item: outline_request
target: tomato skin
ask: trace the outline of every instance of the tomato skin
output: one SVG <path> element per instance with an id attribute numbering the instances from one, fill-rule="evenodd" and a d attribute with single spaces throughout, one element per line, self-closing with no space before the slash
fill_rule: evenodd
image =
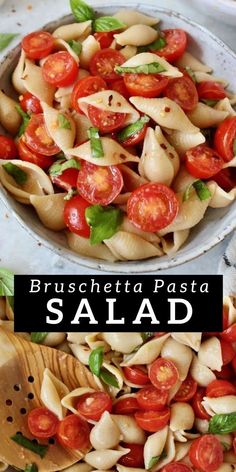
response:
<path id="1" fill-rule="evenodd" d="M 85 216 L 85 209 L 91 205 L 80 196 L 76 195 L 66 202 L 64 209 L 64 220 L 66 225 L 70 231 L 81 236 L 85 238 L 90 238 L 90 228 L 86 221 Z"/>
<path id="2" fill-rule="evenodd" d="M 35 96 L 30 93 L 31 92 L 27 92 L 21 97 L 20 98 L 20 104 L 22 109 L 27 113 L 31 113 L 38 114 L 43 112 L 39 99 Z"/>
<path id="3" fill-rule="evenodd" d="M 73 168 L 69 168 L 65 170 L 64 170 L 62 174 L 60 175 L 51 175 L 50 177 L 52 182 L 60 188 L 61 188 L 67 191 L 67 192 L 71 190 L 72 188 L 76 188 L 78 176 L 79 172 L 78 169 Z"/>
<path id="4" fill-rule="evenodd" d="M 108 83 L 108 87 L 115 91 L 119 93 L 125 98 L 128 100 L 130 98 L 130 94 L 128 90 L 125 85 L 123 77 L 119 79 L 114 81 L 109 84 Z"/>
<path id="5" fill-rule="evenodd" d="M 127 415 L 133 415 L 138 409 L 139 411 L 139 405 L 136 398 L 134 397 L 125 397 L 127 398 L 122 398 L 114 404 L 113 409 L 114 414 Z"/>
<path id="6" fill-rule="evenodd" d="M 144 446 L 139 444 L 131 444 L 125 443 L 121 445 L 125 448 L 131 449 L 130 450 L 130 451 L 119 459 L 118 463 L 124 466 L 128 467 L 139 468 L 143 468 L 144 466 L 144 458 L 143 456 Z"/>
<path id="7" fill-rule="evenodd" d="M 160 357 L 154 361 L 150 366 L 149 373 L 149 377 L 151 382 L 157 389 L 166 390 L 170 390 L 177 382 L 179 378 L 179 374 L 177 368 L 173 362 L 167 359 Z"/>
<path id="8" fill-rule="evenodd" d="M 91 74 L 96 76 L 98 75 L 104 79 L 104 80 L 109 81 L 118 80 L 119 76 L 114 70 L 115 65 L 122 65 L 125 61 L 125 57 L 118 51 L 114 50 L 110 48 L 106 48 L 99 51 L 92 57 L 90 64 L 90 70 Z"/>
<path id="9" fill-rule="evenodd" d="M 60 152 L 60 149 L 55 143 L 49 135 L 47 131 L 45 123 L 43 114 L 39 114 L 35 115 L 32 115 L 28 125 L 25 131 L 24 140 L 27 146 L 33 151 L 39 154 L 47 156 L 51 156 L 56 154 Z"/>
<path id="10" fill-rule="evenodd" d="M 74 58 L 66 51 L 59 51 L 59 52 L 49 55 L 45 61 L 42 67 L 42 71 L 44 80 L 48 83 L 57 87 L 66 87 L 72 84 L 76 79 L 78 72 L 78 66 Z"/>
<path id="11" fill-rule="evenodd" d="M 80 397 L 77 405 L 77 409 L 80 414 L 87 419 L 98 421 L 104 412 L 105 411 L 112 412 L 112 401 L 109 395 L 105 392 L 96 392 L 89 394 L 85 394 Z"/>
<path id="12" fill-rule="evenodd" d="M 59 424 L 57 430 L 57 439 L 59 443 L 60 443 L 62 447 L 74 449 L 85 450 L 89 447 L 90 443 L 89 438 L 90 433 L 90 429 L 88 423 L 82 418 L 75 414 L 71 414 L 65 417 Z"/>
<path id="13" fill-rule="evenodd" d="M 124 113 L 109 112 L 104 110 L 102 110 L 92 105 L 88 105 L 88 112 L 89 118 L 93 125 L 99 129 L 101 133 L 109 133 L 118 129 L 124 124 L 126 118 L 126 114 Z"/>
<path id="14" fill-rule="evenodd" d="M 235 373 L 236 373 L 236 355 L 235 355 L 232 361 L 232 367 Z"/>
<path id="15" fill-rule="evenodd" d="M 165 96 L 174 101 L 186 112 L 189 112 L 195 109 L 198 103 L 198 95 L 196 87 L 193 81 L 190 77 L 185 76 L 176 78 L 169 81 L 165 91 Z"/>
<path id="16" fill-rule="evenodd" d="M 18 152 L 17 147 L 13 139 L 9 137 L 2 135 L 0 135 L 0 159 L 14 159 L 18 158 Z"/>
<path id="17" fill-rule="evenodd" d="M 218 379 L 211 382 L 208 385 L 206 389 L 206 396 L 211 398 L 215 398 L 227 395 L 236 395 L 236 389 L 234 385 L 230 382 L 226 380 L 218 380 Z"/>
<path id="18" fill-rule="evenodd" d="M 128 200 L 127 209 L 128 218 L 138 228 L 148 232 L 155 232 L 169 225 L 173 221 L 177 214 L 179 209 L 179 202 L 174 192 L 166 186 L 162 184 L 153 183 L 149 183 L 141 186 L 134 190 Z M 154 207 L 156 210 L 156 214 L 154 214 Z"/>
<path id="19" fill-rule="evenodd" d="M 196 393 L 197 389 L 197 382 L 195 381 L 191 378 L 186 378 L 182 383 L 174 398 L 175 401 L 178 402 L 187 402 L 193 398 Z"/>
<path id="20" fill-rule="evenodd" d="M 20 159 L 26 161 L 30 162 L 37 165 L 41 168 L 45 170 L 49 168 L 53 163 L 54 161 L 53 157 L 49 156 L 45 156 L 37 153 L 33 151 L 28 147 L 24 141 L 24 140 L 23 136 L 18 142 L 18 151 Z"/>
<path id="21" fill-rule="evenodd" d="M 71 103 L 73 108 L 79 113 L 83 113 L 80 108 L 78 102 L 79 99 L 90 95 L 107 89 L 107 87 L 106 83 L 101 77 L 97 76 L 89 76 L 82 79 L 75 83 L 72 93 Z"/>
<path id="22" fill-rule="evenodd" d="M 123 373 L 127 380 L 134 384 L 139 385 L 144 385 L 148 383 L 149 382 L 149 378 L 147 373 L 139 366 L 134 366 L 130 367 L 123 367 Z"/>
<path id="23" fill-rule="evenodd" d="M 216 174 L 222 169 L 224 162 L 221 156 L 215 151 L 204 144 L 201 144 L 197 146 L 188 150 L 185 155 L 185 165 L 189 173 L 193 176 L 199 179 L 208 179 L 212 177 Z"/>
<path id="24" fill-rule="evenodd" d="M 168 78 L 160 75 L 146 74 L 124 74 L 124 82 L 127 89 L 130 95 L 141 96 L 147 98 L 153 98 L 157 97 L 161 94 L 168 84 L 169 80 Z"/>
<path id="25" fill-rule="evenodd" d="M 197 88 L 199 99 L 219 100 L 223 99 L 227 96 L 223 86 L 216 82 L 210 81 L 203 81 L 197 85 Z"/>
<path id="26" fill-rule="evenodd" d="M 53 36 L 49 33 L 45 31 L 34 32 L 29 34 L 23 38 L 22 43 L 22 47 L 26 54 L 28 58 L 35 60 L 39 60 L 47 56 L 52 52 L 54 45 L 54 40 Z"/>
<path id="27" fill-rule="evenodd" d="M 235 168 L 226 168 L 224 169 L 223 169 L 213 177 L 213 180 L 222 188 L 227 192 L 231 191 L 235 186 L 236 188 L 236 172 Z"/>
<path id="28" fill-rule="evenodd" d="M 236 323 L 235 323 L 221 333 L 221 337 L 226 341 L 231 342 L 231 343 L 236 342 Z"/>
<path id="29" fill-rule="evenodd" d="M 145 137 L 148 126 L 149 125 L 145 124 L 142 129 L 133 135 L 128 138 L 124 141 L 119 141 L 119 138 L 118 141 L 123 145 L 121 146 L 127 147 L 134 146 L 143 141 Z"/>
<path id="30" fill-rule="evenodd" d="M 158 389 L 153 386 L 148 386 L 141 389 L 137 392 L 137 400 L 139 407 L 140 408 L 144 410 L 161 411 L 166 406 L 168 399 L 168 392 L 162 390 L 162 391 Z"/>
<path id="31" fill-rule="evenodd" d="M 235 353 L 235 351 L 233 348 L 232 344 L 228 342 L 223 339 L 220 339 L 222 355 L 223 365 L 226 365 L 230 363 L 234 357 Z"/>
<path id="32" fill-rule="evenodd" d="M 198 388 L 196 393 L 193 398 L 191 403 L 194 411 L 197 418 L 209 420 L 211 418 L 210 417 L 201 403 L 203 399 L 204 396 L 206 396 L 206 389 L 202 387 Z"/>
<path id="33" fill-rule="evenodd" d="M 196 439 L 195 439 L 191 445 L 189 452 L 189 457 L 194 467 L 203 472 L 213 472 L 217 470 L 223 462 L 223 449 L 221 444 L 219 440 L 212 434 L 206 434 L 201 437 Z"/>
<path id="34" fill-rule="evenodd" d="M 94 36 L 95 38 L 99 43 L 102 49 L 110 48 L 114 38 L 115 31 L 112 31 L 108 32 L 98 32 L 94 33 Z"/>
<path id="35" fill-rule="evenodd" d="M 144 430 L 152 433 L 158 431 L 162 429 L 168 424 L 170 417 L 170 409 L 167 407 L 161 411 L 154 411 L 150 410 L 146 411 L 139 411 L 134 414 L 137 424 Z"/>
<path id="36" fill-rule="evenodd" d="M 163 30 L 162 33 L 167 43 L 164 47 L 156 52 L 157 56 L 164 57 L 167 61 L 171 63 L 179 59 L 183 54 L 187 46 L 187 35 L 184 30 L 180 29 L 166 29 L 168 30 Z M 155 51 L 151 51 L 154 52 L 155 54 Z"/>
<path id="37" fill-rule="evenodd" d="M 85 161 L 81 162 L 81 168 L 78 174 L 77 185 L 78 191 L 85 200 L 92 204 L 96 204 L 107 205 L 111 203 L 119 194 L 123 186 L 123 178 L 121 172 L 117 166 L 98 166 Z"/>
<path id="38" fill-rule="evenodd" d="M 161 472 L 193 472 L 191 466 L 190 468 L 187 464 L 179 462 L 173 462 L 168 464 L 161 469 Z"/>
<path id="39" fill-rule="evenodd" d="M 214 371 L 215 376 L 216 374 L 217 379 L 228 380 L 233 379 L 234 375 L 234 371 L 233 370 L 232 365 L 228 364 L 227 365 L 223 365 L 220 371 Z"/>
<path id="40" fill-rule="evenodd" d="M 57 431 L 57 429 L 59 422 L 58 418 L 49 410 L 43 407 L 39 407 L 32 410 L 30 412 L 27 419 L 28 423 L 28 427 L 32 435 L 37 438 L 49 438 L 55 435 Z"/>
<path id="41" fill-rule="evenodd" d="M 214 146 L 218 153 L 221 155 L 225 162 L 228 162 L 232 160 L 234 156 L 233 147 L 234 140 L 236 139 L 236 117 L 234 116 L 225 119 L 218 127 L 215 134 L 214 139 Z"/>

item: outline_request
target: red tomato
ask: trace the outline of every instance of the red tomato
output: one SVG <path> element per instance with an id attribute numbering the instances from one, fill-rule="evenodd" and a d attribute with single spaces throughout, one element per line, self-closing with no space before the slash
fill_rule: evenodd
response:
<path id="1" fill-rule="evenodd" d="M 157 55 L 163 57 L 169 62 L 173 62 L 179 59 L 183 54 L 186 48 L 187 44 L 187 36 L 184 30 L 180 29 L 169 29 L 162 31 L 162 32 L 167 44 L 161 49 L 157 51 L 156 52 Z M 156 51 L 151 51 L 154 52 Z"/>
<path id="2" fill-rule="evenodd" d="M 197 418 L 209 420 L 210 418 L 210 417 L 203 406 L 201 402 L 202 402 L 204 396 L 206 396 L 206 389 L 204 388 L 198 388 L 198 389 L 192 400 L 192 406 L 195 413 L 195 415 Z"/>
<path id="3" fill-rule="evenodd" d="M 91 420 L 98 421 L 104 412 L 105 411 L 112 412 L 112 401 L 109 395 L 105 392 L 94 392 L 96 393 L 86 394 L 81 396 L 77 404 L 77 409 L 80 414 L 84 417 Z"/>
<path id="4" fill-rule="evenodd" d="M 124 141 L 120 141 L 118 136 L 118 142 L 119 140 L 121 144 L 126 147 L 138 145 L 137 144 L 144 140 L 146 133 L 148 125 L 146 124 L 145 124 L 142 129 L 131 136 Z"/>
<path id="5" fill-rule="evenodd" d="M 233 189 L 232 188 L 236 187 L 236 169 L 234 168 L 227 168 L 223 169 L 213 177 L 213 180 L 222 188 L 227 192 L 228 192 Z"/>
<path id="6" fill-rule="evenodd" d="M 41 106 L 40 101 L 37 97 L 28 92 L 25 93 L 25 94 L 20 97 L 20 104 L 22 109 L 27 113 L 31 113 L 38 114 L 43 112 L 41 111 L 43 111 Z"/>
<path id="7" fill-rule="evenodd" d="M 71 414 L 64 418 L 59 424 L 57 431 L 57 439 L 60 444 L 64 447 L 73 449 L 82 450 L 82 451 L 88 449 L 90 442 L 89 440 L 90 430 L 88 423 L 82 418 L 75 414 Z"/>
<path id="8" fill-rule="evenodd" d="M 144 385 L 148 383 L 149 382 L 149 378 L 147 372 L 144 371 L 142 367 L 137 365 L 137 366 L 128 367 L 124 367 L 123 370 L 124 375 L 128 381 L 129 381 L 134 384 L 139 385 Z"/>
<path id="9" fill-rule="evenodd" d="M 201 437 L 194 440 L 190 448 L 189 452 L 189 456 L 190 460 L 195 468 L 203 472 L 214 472 L 220 467 L 223 462 L 223 448 L 219 440 L 212 434 L 206 434 Z"/>
<path id="10" fill-rule="evenodd" d="M 160 337 L 166 334 L 166 332 L 155 332 L 154 335 L 154 337 Z"/>
<path id="11" fill-rule="evenodd" d="M 217 151 L 227 163 L 232 160 L 234 156 L 233 148 L 236 137 L 236 115 L 225 119 L 218 127 L 215 134 L 214 139 L 214 146 Z"/>
<path id="12" fill-rule="evenodd" d="M 134 414 L 137 424 L 144 430 L 150 432 L 156 432 L 162 429 L 168 424 L 170 417 L 170 409 L 167 407 L 161 411 L 151 411 L 153 410 L 145 411 L 139 411 Z"/>
<path id="13" fill-rule="evenodd" d="M 103 110 L 91 105 L 89 105 L 88 108 L 88 112 L 89 118 L 93 125 L 99 129 L 101 133 L 109 133 L 119 128 L 124 124 L 126 117 L 126 113 L 122 113 L 110 112 Z"/>
<path id="14" fill-rule="evenodd" d="M 0 159 L 16 159 L 18 156 L 18 152 L 17 147 L 13 139 L 9 137 L 2 135 L 0 135 Z"/>
<path id="15" fill-rule="evenodd" d="M 197 85 L 197 88 L 199 99 L 215 100 L 219 100 L 224 99 L 227 95 L 223 87 L 223 86 L 216 82 L 210 81 L 204 81 Z"/>
<path id="16" fill-rule="evenodd" d="M 52 52 L 54 45 L 54 40 L 53 36 L 49 33 L 45 31 L 34 32 L 29 34 L 23 38 L 22 43 L 22 47 L 26 54 L 28 58 L 35 60 L 39 60 L 47 56 Z"/>
<path id="17" fill-rule="evenodd" d="M 222 169 L 224 162 L 221 156 L 215 151 L 204 144 L 200 144 L 200 145 L 188 150 L 185 155 L 185 164 L 187 169 L 190 174 L 199 179 L 208 179 L 215 175 Z"/>
<path id="18" fill-rule="evenodd" d="M 98 76 L 94 77 L 92 76 L 88 76 L 80 80 L 75 84 L 72 92 L 72 96 L 71 100 L 72 106 L 77 112 L 82 113 L 79 106 L 78 101 L 81 97 L 85 97 L 93 94 L 107 89 L 107 86 L 105 82 L 102 78 Z"/>
<path id="19" fill-rule="evenodd" d="M 128 100 L 130 98 L 130 94 L 127 89 L 125 85 L 124 80 L 123 78 L 122 78 L 115 81 L 111 82 L 111 84 L 109 84 L 109 88 L 110 88 L 115 91 L 119 93 L 125 98 Z"/>
<path id="20" fill-rule="evenodd" d="M 65 87 L 71 85 L 75 80 L 77 76 L 78 72 L 78 66 L 74 58 L 66 51 L 60 51 L 47 57 L 42 67 L 42 71 L 44 80 L 49 83 L 57 87 Z"/>
<path id="21" fill-rule="evenodd" d="M 235 353 L 235 352 L 231 343 L 228 342 L 223 339 L 221 339 L 220 344 L 221 342 L 221 347 L 222 355 L 223 365 L 226 365 L 230 363 L 234 357 Z"/>
<path id="22" fill-rule="evenodd" d="M 144 446 L 140 444 L 132 444 L 124 443 L 122 446 L 125 448 L 130 449 L 130 452 L 123 456 L 119 459 L 118 463 L 126 467 L 141 468 L 145 467 L 144 466 L 144 458 L 143 456 Z"/>
<path id="23" fill-rule="evenodd" d="M 66 202 L 64 209 L 64 220 L 66 225 L 70 231 L 81 236 L 85 238 L 90 238 L 90 228 L 86 221 L 85 216 L 85 209 L 91 205 L 80 196 L 76 195 Z"/>
<path id="24" fill-rule="evenodd" d="M 101 49 L 105 49 L 110 47 L 113 41 L 114 37 L 115 31 L 111 31 L 109 32 L 98 32 L 94 34 L 95 39 L 100 43 Z"/>
<path id="25" fill-rule="evenodd" d="M 35 164 L 43 169 L 47 169 L 52 165 L 54 161 L 53 157 L 49 156 L 45 156 L 37 153 L 33 151 L 28 147 L 24 141 L 24 138 L 21 138 L 18 142 L 18 150 L 20 159 L 26 161 L 30 162 L 34 164 Z"/>
<path id="26" fill-rule="evenodd" d="M 128 415 L 133 414 L 139 409 L 139 405 L 136 398 L 134 397 L 125 397 L 127 398 L 122 398 L 117 401 L 118 402 L 114 404 L 113 409 L 114 414 L 124 415 Z"/>
<path id="27" fill-rule="evenodd" d="M 214 371 L 215 376 L 216 374 L 217 379 L 228 380 L 232 379 L 234 376 L 234 372 L 232 366 L 229 364 L 225 365 L 223 365 L 220 371 Z"/>
<path id="28" fill-rule="evenodd" d="M 180 402 L 187 402 L 192 399 L 195 394 L 196 394 L 197 388 L 197 382 L 195 381 L 191 378 L 187 378 L 187 379 L 183 381 L 181 385 L 174 398 L 175 401 Z"/>
<path id="29" fill-rule="evenodd" d="M 161 472 L 192 472 L 192 468 L 185 464 L 180 462 L 172 462 L 174 463 L 170 463 L 163 468 L 162 467 Z"/>
<path id="30" fill-rule="evenodd" d="M 232 367 L 235 373 L 236 373 L 236 355 L 235 355 L 233 360 L 232 361 Z"/>
<path id="31" fill-rule="evenodd" d="M 91 74 L 97 76 L 97 75 L 101 76 L 104 80 L 109 81 L 116 80 L 120 77 L 118 75 L 114 70 L 115 66 L 123 64 L 125 62 L 125 58 L 120 52 L 110 48 L 106 48 L 99 51 L 92 57 L 90 64 L 90 70 Z"/>
<path id="32" fill-rule="evenodd" d="M 178 370 L 174 363 L 170 360 L 163 358 L 159 357 L 150 365 L 149 376 L 151 383 L 157 388 L 165 390 L 168 390 L 174 386 L 179 379 L 179 375 Z"/>
<path id="33" fill-rule="evenodd" d="M 168 187 L 162 184 L 156 183 L 149 183 L 141 186 L 134 190 L 128 200 L 127 208 L 128 218 L 135 226 L 144 231 L 151 232 L 155 232 L 169 225 L 173 221 L 177 214 L 179 209 L 179 202 L 174 192 Z"/>
<path id="34" fill-rule="evenodd" d="M 51 156 L 56 154 L 60 152 L 60 149 L 55 143 L 48 133 L 46 127 L 43 114 L 32 115 L 32 116 L 26 129 L 24 137 L 26 143 L 29 148 L 37 153 L 47 156 Z"/>
<path id="35" fill-rule="evenodd" d="M 218 380 L 218 379 L 211 382 L 208 385 L 206 389 L 206 396 L 211 398 L 215 398 L 227 395 L 236 395 L 236 389 L 234 385 L 230 382 L 226 380 Z"/>
<path id="36" fill-rule="evenodd" d="M 168 392 L 159 390 L 153 386 L 147 386 L 147 387 L 140 389 L 137 393 L 137 401 L 139 405 L 140 408 L 146 410 L 146 409 L 154 411 L 161 411 L 166 406 L 168 399 Z"/>
<path id="37" fill-rule="evenodd" d="M 141 96 L 147 98 L 154 98 L 159 96 L 166 87 L 169 81 L 168 78 L 160 75 L 146 74 L 124 74 L 124 82 L 127 89 L 130 95 Z"/>
<path id="38" fill-rule="evenodd" d="M 174 101 L 186 112 L 190 112 L 197 106 L 198 100 L 198 95 L 196 87 L 193 81 L 190 77 L 185 76 L 177 78 L 170 80 L 165 91 L 165 96 Z"/>
<path id="39" fill-rule="evenodd" d="M 233 343 L 231 342 L 236 342 L 236 323 L 235 323 L 230 326 L 230 327 L 223 331 L 223 333 L 221 335 L 224 340 Z"/>
<path id="40" fill-rule="evenodd" d="M 233 441 L 233 447 L 234 453 L 236 456 L 236 436 Z"/>
<path id="41" fill-rule="evenodd" d="M 98 166 L 85 161 L 83 161 L 78 176 L 77 183 L 77 187 L 78 191 L 85 200 L 92 204 L 96 204 L 107 205 L 111 203 L 119 194 L 123 186 L 123 178 L 121 172 L 117 166 Z"/>
<path id="42" fill-rule="evenodd" d="M 60 175 L 51 175 L 50 177 L 52 182 L 59 187 L 67 191 L 67 192 L 73 188 L 75 188 L 76 190 L 78 176 L 79 172 L 78 169 L 73 168 L 69 168 L 65 170 L 64 170 L 62 174 Z"/>
<path id="43" fill-rule="evenodd" d="M 36 408 L 32 410 L 28 415 L 28 427 L 32 435 L 37 438 L 49 438 L 55 435 L 56 433 L 59 422 L 58 418 L 50 411 L 47 408 L 42 407 Z"/>

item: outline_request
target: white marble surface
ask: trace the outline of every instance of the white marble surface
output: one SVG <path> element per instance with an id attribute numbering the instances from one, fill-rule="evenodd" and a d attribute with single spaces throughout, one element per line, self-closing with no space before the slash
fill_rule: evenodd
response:
<path id="1" fill-rule="evenodd" d="M 59 274 L 67 273 L 84 274 L 95 273 L 95 271 L 88 270 L 75 264 L 66 262 L 65 260 L 55 255 L 49 250 L 40 245 L 19 226 L 13 215 L 9 213 L 0 201 L 0 265 L 10 267 L 15 273 L 36 273 Z M 0 32 L 17 32 L 21 35 L 36 29 L 50 21 L 55 19 L 65 14 L 69 13 L 68 0 L 20 0 L 16 1 L 6 0 L 5 4 L 0 9 Z M 191 0 L 182 1 L 180 0 L 146 0 L 146 2 L 178 11 L 205 26 L 218 36 L 232 48 L 236 48 L 236 29 L 218 22 L 198 12 L 191 4 Z M 227 239 L 205 255 L 187 264 L 159 273 L 178 274 L 185 274 L 189 273 L 202 274 L 213 274 L 217 272 L 219 260 L 229 239 Z M 91 4 L 96 5 L 96 0 L 90 0 Z M 104 0 L 103 3 L 109 5 L 109 1 Z M 17 43 L 19 38 L 14 41 Z"/>

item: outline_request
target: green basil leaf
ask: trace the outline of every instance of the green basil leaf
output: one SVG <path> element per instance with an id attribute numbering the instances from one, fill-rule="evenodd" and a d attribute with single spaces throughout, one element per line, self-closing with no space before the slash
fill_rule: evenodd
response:
<path id="1" fill-rule="evenodd" d="M 233 144 L 233 151 L 235 157 L 236 155 L 236 139 L 234 139 Z"/>
<path id="2" fill-rule="evenodd" d="M 85 210 L 85 216 L 87 223 L 91 226 L 90 243 L 93 245 L 99 244 L 101 242 L 105 239 L 109 239 L 117 232 L 122 221 L 122 213 L 119 208 L 115 208 L 111 206 L 103 207 L 100 205 L 92 205 Z"/>
<path id="3" fill-rule="evenodd" d="M 197 82 L 196 77 L 194 71 L 190 68 L 192 67 L 186 66 L 185 69 L 186 71 L 195 83 Z"/>
<path id="4" fill-rule="evenodd" d="M 82 0 L 70 0 L 70 4 L 72 12 L 75 18 L 78 22 L 84 22 L 90 20 L 94 20 L 95 18 L 95 12 L 87 3 Z"/>
<path id="5" fill-rule="evenodd" d="M 48 332 L 31 332 L 31 341 L 38 344 L 42 343 L 48 334 Z"/>
<path id="6" fill-rule="evenodd" d="M 144 343 L 147 339 L 148 339 L 154 335 L 154 333 L 150 332 L 142 332 L 141 335 Z"/>
<path id="7" fill-rule="evenodd" d="M 24 470 L 24 472 L 38 472 L 38 468 L 36 464 L 29 464 L 28 466 L 27 464 Z"/>
<path id="8" fill-rule="evenodd" d="M 119 74 L 126 74 L 124 73 L 133 74 L 147 74 L 145 75 L 152 74 L 157 74 L 165 71 L 166 70 L 161 64 L 157 62 L 153 62 L 153 63 L 146 64 L 134 67 L 129 67 L 115 66 L 114 70 Z"/>
<path id="9" fill-rule="evenodd" d="M 92 351 L 89 357 L 89 367 L 92 373 L 99 377 L 101 368 L 103 363 L 103 358 L 104 348 L 101 346 Z"/>
<path id="10" fill-rule="evenodd" d="M 101 17 L 94 20 L 93 27 L 95 32 L 107 32 L 122 29 L 126 27 L 126 25 L 122 22 L 117 19 L 118 18 L 107 16 L 103 16 L 105 17 Z"/>
<path id="11" fill-rule="evenodd" d="M 42 458 L 44 458 L 47 452 L 48 448 L 48 446 L 37 444 L 31 440 L 22 435 L 22 434 L 17 433 L 9 439 L 13 440 L 15 442 L 19 445 L 33 452 L 38 455 Z"/>
<path id="12" fill-rule="evenodd" d="M 6 299 L 7 297 L 7 301 L 12 310 L 14 310 L 14 296 L 7 296 Z"/>
<path id="13" fill-rule="evenodd" d="M 160 36 L 160 37 L 153 42 L 148 45 L 144 46 L 140 46 L 138 49 L 138 53 L 140 53 L 150 51 L 157 51 L 165 47 L 167 43 L 165 39 L 165 38 Z"/>
<path id="14" fill-rule="evenodd" d="M 229 443 L 222 441 L 220 441 L 221 444 L 225 452 L 229 451 L 231 449 L 231 445 Z"/>
<path id="15" fill-rule="evenodd" d="M 168 456 L 167 455 L 165 451 L 163 449 L 163 451 L 160 455 L 156 456 L 153 456 L 149 462 L 148 466 L 148 470 L 155 466 L 159 461 L 159 460 L 164 458 Z"/>
<path id="16" fill-rule="evenodd" d="M 13 177 L 15 181 L 18 185 L 22 185 L 26 182 L 28 177 L 26 172 L 24 171 L 19 167 L 11 162 L 8 162 L 2 166 L 7 173 Z"/>
<path id="17" fill-rule="evenodd" d="M 0 51 L 4 50 L 18 34 L 10 33 L 0 33 Z"/>
<path id="18" fill-rule="evenodd" d="M 197 194 L 197 195 L 201 201 L 205 200 L 211 197 L 212 194 L 211 193 L 206 184 L 201 180 L 196 180 L 187 187 L 184 193 L 183 198 L 183 202 L 188 200 L 190 198 L 191 192 L 194 188 Z"/>
<path id="19" fill-rule="evenodd" d="M 62 175 L 65 170 L 70 168 L 74 168 L 80 170 L 81 166 L 80 162 L 76 159 L 74 158 L 72 158 L 65 161 L 64 159 L 60 159 L 53 164 L 52 165 L 49 169 L 49 174 L 53 177 L 59 176 Z"/>
<path id="20" fill-rule="evenodd" d="M 118 382 L 115 376 L 116 375 L 114 375 L 105 369 L 102 368 L 99 376 L 100 378 L 105 384 L 110 385 L 114 387 L 119 388 Z"/>
<path id="21" fill-rule="evenodd" d="M 60 129 L 66 129 L 71 130 L 71 124 L 70 122 L 65 115 L 60 113 L 58 116 L 58 125 Z"/>
<path id="22" fill-rule="evenodd" d="M 236 431 L 236 412 L 231 412 L 233 413 L 225 414 L 217 414 L 212 417 L 209 422 L 209 430 L 208 428 L 209 433 L 218 434 L 227 434 Z"/>
<path id="23" fill-rule="evenodd" d="M 77 195 L 77 193 L 78 193 L 76 188 L 74 187 L 72 187 L 64 197 L 65 202 L 66 201 L 70 200 L 73 196 Z"/>
<path id="24" fill-rule="evenodd" d="M 205 104 L 210 107 L 214 107 L 218 102 L 218 100 L 202 99 L 200 100 Z"/>
<path id="25" fill-rule="evenodd" d="M 27 127 L 31 117 L 30 116 L 30 115 L 22 110 L 21 106 L 17 104 L 15 107 L 18 112 L 22 118 L 22 122 L 19 128 L 17 135 L 19 137 L 21 137 L 24 133 Z"/>
<path id="26" fill-rule="evenodd" d="M 120 142 L 123 142 L 128 138 L 134 135 L 143 129 L 146 123 L 150 122 L 150 118 L 145 115 L 142 117 L 136 122 L 127 126 L 127 127 L 123 129 L 119 132 L 117 133 L 117 137 Z"/>
<path id="27" fill-rule="evenodd" d="M 12 297 L 14 294 L 14 276 L 12 272 L 7 269 L 3 268 L 0 268 L 0 296 L 7 296 Z"/>
<path id="28" fill-rule="evenodd" d="M 82 46 L 81 42 L 73 40 L 68 40 L 67 42 L 71 48 L 75 53 L 78 56 L 80 56 L 82 50 Z"/>
<path id="29" fill-rule="evenodd" d="M 97 158 L 99 158 L 104 157 L 104 153 L 101 139 L 99 133 L 99 129 L 97 128 L 91 127 L 88 131 L 88 136 L 90 140 L 90 144 L 92 153 L 92 157 Z"/>

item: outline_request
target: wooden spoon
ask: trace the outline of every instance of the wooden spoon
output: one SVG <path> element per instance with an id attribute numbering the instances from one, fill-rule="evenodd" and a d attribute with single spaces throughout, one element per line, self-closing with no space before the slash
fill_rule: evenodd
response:
<path id="1" fill-rule="evenodd" d="M 36 463 L 39 471 L 44 472 L 58 471 L 70 466 L 81 459 L 87 451 L 76 451 L 62 448 L 57 442 L 50 444 L 47 453 L 43 459 L 34 453 L 20 446 L 10 439 L 15 433 L 20 432 L 29 439 L 33 439 L 27 425 L 27 415 L 30 410 L 42 406 L 40 393 L 44 369 L 48 368 L 60 380 L 66 384 L 70 391 L 80 386 L 86 386 L 98 389 L 92 375 L 87 368 L 72 356 L 60 351 L 44 346 L 31 343 L 11 333 L 0 329 L 0 455 L 0 459 L 12 466 L 22 470 L 28 464 Z M 48 440 L 40 440 L 39 444 L 48 444 Z"/>

